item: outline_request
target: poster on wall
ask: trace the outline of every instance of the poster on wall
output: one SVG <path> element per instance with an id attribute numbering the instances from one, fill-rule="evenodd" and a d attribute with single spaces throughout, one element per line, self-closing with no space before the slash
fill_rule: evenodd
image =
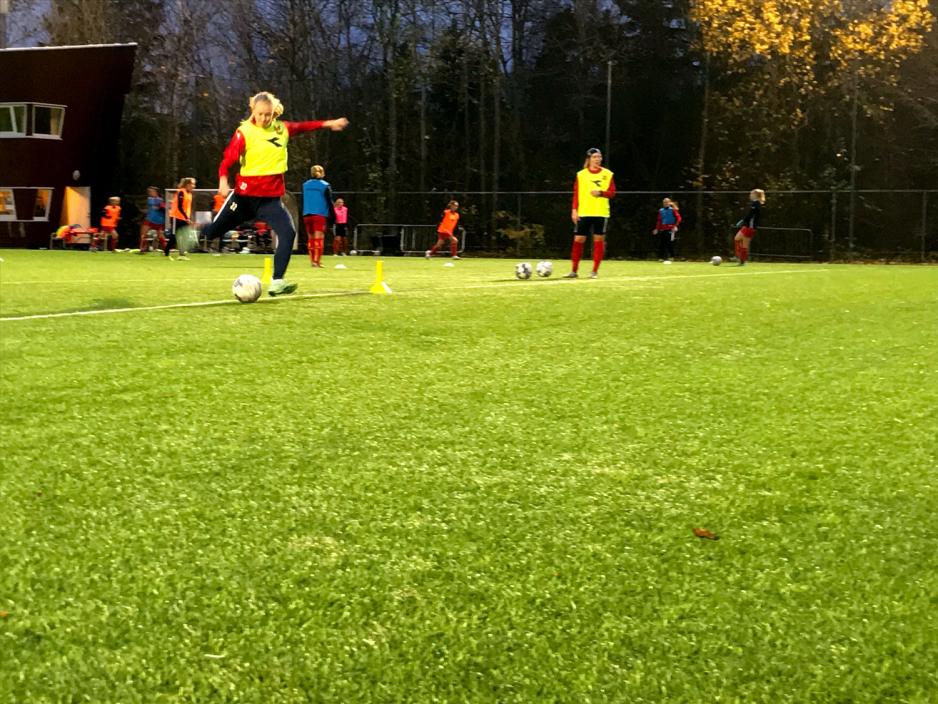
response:
<path id="1" fill-rule="evenodd" d="M 16 221 L 16 213 L 14 197 L 14 193 L 12 189 L 8 189 L 0 188 L 0 221 Z"/>

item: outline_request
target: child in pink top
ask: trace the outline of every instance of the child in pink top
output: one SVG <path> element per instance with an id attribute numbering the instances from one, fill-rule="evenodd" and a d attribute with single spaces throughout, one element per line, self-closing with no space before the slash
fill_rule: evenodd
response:
<path id="1" fill-rule="evenodd" d="M 335 221 L 334 225 L 333 254 L 337 256 L 344 256 L 348 254 L 347 231 L 348 209 L 343 198 L 337 198 L 334 204 Z"/>

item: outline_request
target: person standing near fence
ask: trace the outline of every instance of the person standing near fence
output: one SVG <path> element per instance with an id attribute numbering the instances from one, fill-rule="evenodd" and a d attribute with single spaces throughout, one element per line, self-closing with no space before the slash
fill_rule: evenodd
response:
<path id="1" fill-rule="evenodd" d="M 293 243 L 296 233 L 291 217 L 281 201 L 285 191 L 284 174 L 288 166 L 287 146 L 291 137 L 324 128 L 339 132 L 347 127 L 348 121 L 345 117 L 321 121 L 290 122 L 279 119 L 284 109 L 279 99 L 269 92 L 260 92 L 249 99 L 250 116 L 240 124 L 225 150 L 219 168 L 219 193 L 226 197 L 225 204 L 210 224 L 203 228 L 202 233 L 208 239 L 219 238 L 245 221 L 264 220 L 277 235 L 273 279 L 268 291 L 271 296 L 289 294 L 296 290 L 298 284 L 285 281 L 284 277 L 292 254 Z M 228 176 L 231 169 L 240 162 L 241 166 L 233 192 L 229 187 Z"/>
<path id="2" fill-rule="evenodd" d="M 571 218 L 575 228 L 571 254 L 571 271 L 563 278 L 577 278 L 579 266 L 587 236 L 593 235 L 593 265 L 590 278 L 598 278 L 598 270 L 604 255 L 606 230 L 610 212 L 610 201 L 615 195 L 614 173 L 602 166 L 602 152 L 596 148 L 592 148 L 587 151 L 583 168 L 577 173 L 573 188 L 573 196 Z"/>
<path id="3" fill-rule="evenodd" d="M 314 268 L 322 268 L 321 259 L 324 250 L 325 234 L 327 227 L 327 219 L 333 216 L 334 208 L 330 184 L 324 180 L 325 172 L 321 165 L 313 165 L 310 170 L 311 178 L 303 183 L 303 219 L 308 238 L 307 243 L 311 264 Z"/>
<path id="4" fill-rule="evenodd" d="M 676 203 L 669 198 L 663 198 L 662 207 L 658 210 L 656 226 L 652 233 L 657 239 L 658 254 L 660 261 L 670 261 L 675 257 L 674 246 L 677 231 L 681 221 L 681 217 Z"/>
<path id="5" fill-rule="evenodd" d="M 451 255 L 453 259 L 461 259 L 458 255 L 458 240 L 455 234 L 455 228 L 457 227 L 460 216 L 458 212 L 459 204 L 455 199 L 448 202 L 447 208 L 443 213 L 441 221 L 437 228 L 437 241 L 430 249 L 425 252 L 425 258 L 430 259 L 447 240 L 450 246 Z"/>
<path id="6" fill-rule="evenodd" d="M 333 244 L 333 254 L 337 256 L 348 256 L 347 228 L 348 218 L 348 209 L 343 198 L 337 198 L 334 204 L 334 215 L 335 213 Z"/>
<path id="7" fill-rule="evenodd" d="M 154 250 L 165 245 L 164 235 L 166 210 L 164 201 L 157 187 L 151 185 L 147 190 L 146 213 L 140 231 L 139 249 L 141 253 L 146 252 L 151 244 L 148 237 L 150 231 L 154 231 L 154 238 L 152 244 Z"/>
<path id="8" fill-rule="evenodd" d="M 195 178 L 185 177 L 180 180 L 170 208 L 171 227 L 163 249 L 164 256 L 169 257 L 172 248 L 178 249 L 180 259 L 188 259 L 187 254 L 192 223 L 192 193 L 196 186 Z"/>
<path id="9" fill-rule="evenodd" d="M 749 209 L 742 219 L 735 225 L 739 228 L 734 239 L 734 245 L 738 266 L 744 266 L 749 258 L 751 242 L 757 231 L 761 215 L 761 210 L 766 200 L 765 192 L 761 189 L 754 189 L 749 193 L 750 203 Z"/>

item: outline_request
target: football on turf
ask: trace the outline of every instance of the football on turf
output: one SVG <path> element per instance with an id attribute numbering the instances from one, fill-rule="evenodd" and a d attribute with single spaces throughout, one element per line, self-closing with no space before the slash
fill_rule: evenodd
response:
<path id="1" fill-rule="evenodd" d="M 711 264 L 715 266 L 719 266 L 722 262 L 722 258 L 719 256 L 713 256 L 710 261 Z"/>
<path id="2" fill-rule="evenodd" d="M 530 264 L 526 262 L 522 262 L 515 265 L 515 274 L 516 278 L 523 280 L 530 279 L 532 272 L 532 268 Z"/>
<path id="3" fill-rule="evenodd" d="M 260 279 L 254 275 L 246 274 L 242 274 L 234 280 L 232 287 L 232 291 L 235 298 L 243 303 L 251 303 L 257 301 L 261 294 L 262 286 Z"/>
<path id="4" fill-rule="evenodd" d="M 545 278 L 551 276 L 553 269 L 552 262 L 548 261 L 542 261 L 537 264 L 536 268 L 536 272 L 539 277 L 543 277 Z"/>

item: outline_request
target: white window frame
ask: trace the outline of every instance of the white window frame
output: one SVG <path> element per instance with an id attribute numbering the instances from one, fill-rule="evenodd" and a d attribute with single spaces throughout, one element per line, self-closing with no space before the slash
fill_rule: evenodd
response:
<path id="1" fill-rule="evenodd" d="M 0 186 L 0 194 L 10 193 L 10 195 L 12 210 L 5 213 L 0 212 L 0 222 L 18 222 L 16 209 L 15 194 L 16 187 L 8 187 Z M 4 209 L 7 204 L 4 202 Z"/>
<path id="2" fill-rule="evenodd" d="M 27 137 L 26 124 L 30 107 L 29 103 L 24 103 L 0 103 L 0 110 L 9 110 L 11 123 L 13 124 L 14 131 L 0 131 L 0 138 L 19 137 Z M 17 124 L 16 113 L 16 108 L 22 108 L 22 124 Z"/>
<path id="3" fill-rule="evenodd" d="M 65 114 L 67 106 L 63 105 L 40 103 L 31 103 L 31 132 L 30 136 L 40 139 L 52 139 L 61 140 L 64 129 Z M 36 112 L 37 108 L 61 109 L 61 117 L 58 134 L 36 133 Z"/>

